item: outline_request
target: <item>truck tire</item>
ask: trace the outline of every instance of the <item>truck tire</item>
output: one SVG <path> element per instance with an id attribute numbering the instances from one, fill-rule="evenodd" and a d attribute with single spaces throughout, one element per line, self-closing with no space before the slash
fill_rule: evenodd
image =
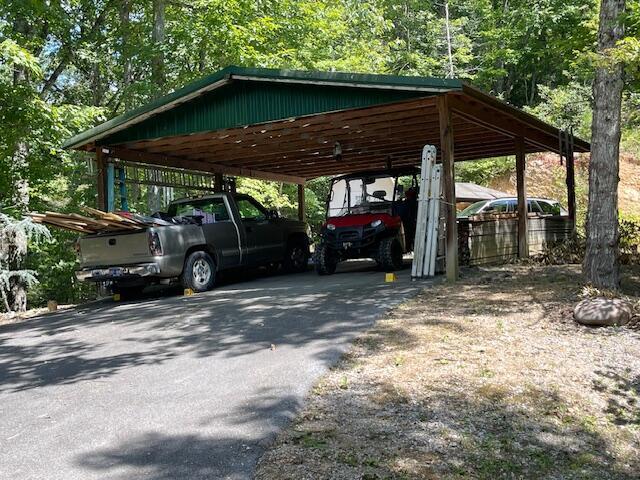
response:
<path id="1" fill-rule="evenodd" d="M 381 240 L 378 246 L 376 260 L 381 269 L 388 271 L 394 271 L 402 268 L 403 262 L 403 257 L 402 246 L 398 238 L 394 236 L 395 237 L 388 237 Z"/>
<path id="2" fill-rule="evenodd" d="M 330 275 L 334 273 L 336 269 L 338 261 L 334 252 L 325 244 L 321 244 L 316 248 L 315 262 L 315 266 L 316 272 L 320 275 Z"/>
<path id="3" fill-rule="evenodd" d="M 195 292 L 204 292 L 212 289 L 215 283 L 216 269 L 214 261 L 208 253 L 203 251 L 194 251 L 187 257 L 181 277 L 181 282 L 184 288 L 193 290 Z"/>
<path id="4" fill-rule="evenodd" d="M 283 264 L 284 270 L 289 273 L 301 273 L 307 271 L 309 257 L 310 255 L 308 242 L 301 238 L 294 238 L 288 243 Z"/>

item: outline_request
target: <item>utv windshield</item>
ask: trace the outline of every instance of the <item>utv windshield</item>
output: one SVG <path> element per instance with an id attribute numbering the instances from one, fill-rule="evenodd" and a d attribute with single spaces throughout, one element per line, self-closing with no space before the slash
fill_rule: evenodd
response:
<path id="1" fill-rule="evenodd" d="M 392 209 L 390 208 L 394 198 L 395 179 L 391 177 L 367 177 L 363 178 L 342 179 L 333 183 L 328 209 L 328 213 L 329 217 L 342 216 L 349 214 L 368 213 L 374 211 L 378 212 Z"/>

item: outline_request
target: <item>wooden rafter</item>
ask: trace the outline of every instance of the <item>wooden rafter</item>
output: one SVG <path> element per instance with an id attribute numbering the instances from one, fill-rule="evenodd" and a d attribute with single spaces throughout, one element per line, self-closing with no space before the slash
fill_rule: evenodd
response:
<path id="1" fill-rule="evenodd" d="M 442 152 L 440 125 L 437 104 L 444 94 L 363 108 L 330 112 L 211 132 L 203 132 L 166 138 L 150 139 L 108 147 L 108 156 L 130 161 L 195 170 L 302 184 L 306 179 L 363 169 L 384 167 L 390 159 L 394 165 L 418 165 L 422 146 L 429 143 L 437 146 L 439 161 Z M 501 104 L 485 101 L 481 95 L 464 91 L 446 93 L 450 111 L 455 162 L 516 154 L 514 138 L 524 138 L 524 153 L 557 149 L 557 139 L 542 122 L 529 125 L 526 118 Z M 340 143 L 342 151 L 342 162 L 336 162 L 333 152 L 336 141 Z"/>

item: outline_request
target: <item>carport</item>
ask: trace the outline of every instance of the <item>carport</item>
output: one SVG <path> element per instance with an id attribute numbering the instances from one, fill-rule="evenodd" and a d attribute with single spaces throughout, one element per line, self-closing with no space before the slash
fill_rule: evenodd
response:
<path id="1" fill-rule="evenodd" d="M 222 175 L 250 177 L 298 184 L 299 216 L 304 218 L 304 183 L 310 179 L 362 170 L 420 164 L 420 153 L 425 144 L 435 145 L 443 168 L 443 188 L 446 211 L 446 267 L 448 280 L 457 278 L 458 258 L 454 178 L 456 161 L 516 155 L 519 214 L 518 235 L 519 256 L 528 256 L 527 235 L 525 157 L 527 153 L 549 151 L 557 153 L 566 160 L 568 196 L 567 203 L 571 218 L 575 219 L 574 152 L 589 152 L 589 144 L 564 132 L 459 80 L 416 77 L 241 68 L 232 66 L 206 77 L 155 101 L 101 124 L 70 139 L 63 147 L 91 152 L 96 154 L 98 203 L 100 209 L 107 209 L 107 198 L 114 185 L 107 166 L 115 159 L 142 164 L 175 168 L 216 174 L 217 184 L 221 189 Z"/>

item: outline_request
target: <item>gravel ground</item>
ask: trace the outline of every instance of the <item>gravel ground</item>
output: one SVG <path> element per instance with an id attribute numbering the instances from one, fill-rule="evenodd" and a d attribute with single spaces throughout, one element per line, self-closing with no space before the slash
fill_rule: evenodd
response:
<path id="1" fill-rule="evenodd" d="M 460 478 L 637 479 L 640 468 L 640 337 L 637 320 L 627 327 L 591 328 L 576 325 L 571 313 L 583 290 L 578 267 L 512 266 L 468 272 L 459 284 L 434 286 L 396 309 L 359 340 L 341 362 L 316 385 L 297 420 L 281 434 L 259 463 L 256 479 L 449 479 Z M 632 301 L 637 301 L 640 293 L 639 272 L 627 272 L 623 286 Z"/>

